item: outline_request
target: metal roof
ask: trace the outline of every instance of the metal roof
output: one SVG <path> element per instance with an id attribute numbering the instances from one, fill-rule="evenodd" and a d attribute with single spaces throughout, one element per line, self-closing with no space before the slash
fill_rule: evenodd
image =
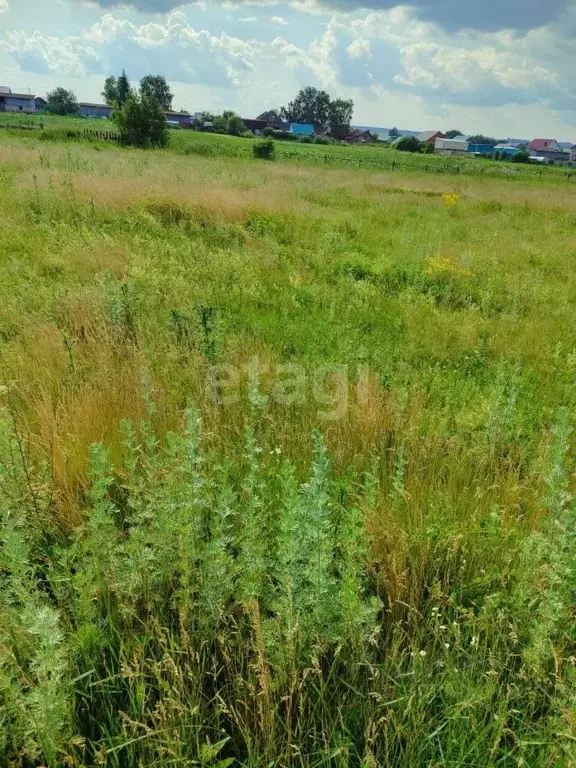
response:
<path id="1" fill-rule="evenodd" d="M 33 100 L 36 98 L 34 95 L 28 94 L 22 94 L 10 92 L 10 93 L 3 94 L 8 97 L 23 100 Z"/>

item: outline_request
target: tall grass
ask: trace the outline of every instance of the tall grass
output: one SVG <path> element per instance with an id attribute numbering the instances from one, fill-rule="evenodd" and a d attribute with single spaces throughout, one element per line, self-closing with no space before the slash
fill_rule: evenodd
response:
<path id="1" fill-rule="evenodd" d="M 574 754 L 574 470 L 573 231 L 576 197 L 562 185 L 376 175 L 229 160 L 60 147 L 27 140 L 0 145 L 2 165 L 0 255 L 0 766 L 290 766 L 573 765 Z"/>

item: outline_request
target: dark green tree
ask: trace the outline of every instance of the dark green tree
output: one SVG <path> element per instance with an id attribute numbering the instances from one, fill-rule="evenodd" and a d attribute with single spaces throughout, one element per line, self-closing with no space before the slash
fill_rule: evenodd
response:
<path id="1" fill-rule="evenodd" d="M 140 92 L 142 96 L 150 96 L 156 99 L 157 101 L 164 110 L 172 110 L 173 95 L 165 77 L 158 75 L 146 75 L 140 82 Z"/>
<path id="2" fill-rule="evenodd" d="M 469 142 L 473 144 L 486 145 L 496 146 L 499 143 L 497 139 L 480 134 L 469 137 Z"/>
<path id="3" fill-rule="evenodd" d="M 117 78 L 111 74 L 105 81 L 102 93 L 101 94 L 106 104 L 110 105 L 116 103 L 118 94 L 117 89 Z"/>
<path id="4" fill-rule="evenodd" d="M 350 132 L 351 125 L 354 107 L 353 100 L 336 99 L 331 101 L 329 111 L 329 126 L 332 137 L 338 139 L 344 139 Z"/>
<path id="5" fill-rule="evenodd" d="M 354 109 L 353 101 L 340 99 L 332 100 L 327 92 L 309 86 L 299 91 L 295 99 L 286 106 L 280 109 L 281 118 L 289 122 L 315 124 L 320 125 L 324 130 L 329 130 L 337 137 L 343 137 L 349 133 Z"/>
<path id="6" fill-rule="evenodd" d="M 129 80 L 126 74 L 125 70 L 123 70 L 121 75 L 118 78 L 116 84 L 116 103 L 120 108 L 124 104 L 131 94 L 131 88 Z"/>
<path id="7" fill-rule="evenodd" d="M 451 129 L 445 133 L 445 137 L 448 139 L 452 139 L 456 137 L 463 134 L 457 129 Z"/>
<path id="8" fill-rule="evenodd" d="M 148 95 L 142 95 L 137 92 L 131 92 L 123 104 L 115 110 L 113 117 L 118 127 L 122 144 L 146 148 L 150 147 L 157 148 L 167 146 L 169 139 L 169 132 L 164 112 L 156 99 Z"/>
<path id="9" fill-rule="evenodd" d="M 283 119 L 289 122 L 313 124 L 316 123 L 328 128 L 330 124 L 330 110 L 331 100 L 328 93 L 317 89 L 313 87 L 306 87 L 300 90 L 295 99 L 286 106 L 281 108 L 280 112 Z"/>
<path id="10" fill-rule="evenodd" d="M 70 115 L 79 114 L 79 108 L 77 99 L 73 91 L 61 87 L 57 87 L 52 91 L 47 94 L 47 103 L 45 108 L 45 112 L 58 115 Z"/>

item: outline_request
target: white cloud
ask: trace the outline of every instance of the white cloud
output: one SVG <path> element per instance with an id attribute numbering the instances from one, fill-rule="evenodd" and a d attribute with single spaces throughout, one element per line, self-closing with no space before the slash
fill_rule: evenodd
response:
<path id="1" fill-rule="evenodd" d="M 360 59 L 364 58 L 371 59 L 371 49 L 369 40 L 359 38 L 350 43 L 347 49 L 349 55 L 351 59 Z"/>
<path id="2" fill-rule="evenodd" d="M 271 16 L 269 20 L 271 23 L 281 25 L 288 25 L 288 23 L 283 17 L 279 16 Z"/>
<path id="3" fill-rule="evenodd" d="M 205 30 L 196 30 L 190 26 L 184 14 L 175 11 L 162 23 L 145 23 L 139 26 L 108 13 L 81 36 L 54 37 L 36 32 L 30 36 L 16 32 L 8 33 L 4 40 L 0 40 L 0 50 L 5 50 L 18 62 L 23 70 L 43 74 L 65 74 L 77 77 L 96 72 L 108 74 L 125 66 L 131 77 L 139 78 L 152 69 L 165 74 L 168 79 L 232 87 L 237 85 L 242 74 L 254 69 L 254 60 L 263 47 L 260 43 L 231 36 L 225 33 L 214 35 Z"/>
<path id="4" fill-rule="evenodd" d="M 0 0 L 0 13 L 9 9 L 8 0 Z"/>

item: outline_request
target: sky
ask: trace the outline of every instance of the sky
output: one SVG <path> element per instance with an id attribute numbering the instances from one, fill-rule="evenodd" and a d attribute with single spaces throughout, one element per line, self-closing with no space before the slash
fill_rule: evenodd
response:
<path id="1" fill-rule="evenodd" d="M 352 98 L 355 105 L 354 124 L 421 130 L 459 129 L 465 133 L 484 133 L 495 137 L 548 138 L 576 142 L 576 0 L 407 0 L 403 4 L 387 0 L 174 0 L 0 0 L 0 84 L 42 95 L 55 86 L 71 87 L 81 101 L 100 101 L 104 78 L 125 68 L 133 82 L 148 73 L 165 75 L 175 95 L 174 108 L 193 111 L 233 109 L 247 118 L 288 103 L 302 86 L 310 85 L 327 90 L 333 97 Z"/>

